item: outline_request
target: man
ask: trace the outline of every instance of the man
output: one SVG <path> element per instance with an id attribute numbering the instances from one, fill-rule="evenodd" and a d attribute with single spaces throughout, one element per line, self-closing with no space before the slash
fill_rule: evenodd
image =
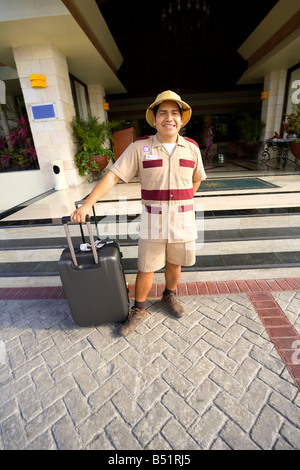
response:
<path id="1" fill-rule="evenodd" d="M 166 266 L 165 271 L 166 287 L 161 301 L 170 314 L 178 318 L 184 314 L 184 310 L 175 297 L 176 288 L 181 274 L 181 266 L 192 266 L 195 262 L 195 240 L 197 236 L 193 203 L 193 197 L 200 184 L 206 177 L 199 148 L 195 142 L 179 135 L 180 129 L 186 125 L 191 116 L 191 107 L 172 91 L 165 91 L 157 96 L 156 100 L 146 110 L 146 121 L 158 131 L 155 135 L 139 139 L 128 147 L 106 175 L 96 186 L 83 205 L 71 215 L 71 221 L 84 223 L 86 214 L 90 214 L 92 206 L 108 192 L 121 179 L 126 183 L 139 172 L 141 186 L 142 208 L 138 253 L 138 272 L 135 285 L 135 302 L 129 313 L 127 321 L 121 326 L 121 334 L 127 335 L 146 317 L 145 304 L 147 296 L 152 286 L 154 272 Z"/>

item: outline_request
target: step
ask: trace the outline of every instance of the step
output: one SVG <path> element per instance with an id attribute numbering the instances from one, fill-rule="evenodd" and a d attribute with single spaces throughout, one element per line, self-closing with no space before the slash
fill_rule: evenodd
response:
<path id="1" fill-rule="evenodd" d="M 221 221 L 223 229 L 224 219 L 226 219 L 226 229 L 240 229 L 257 228 L 280 227 L 295 227 L 300 226 L 300 207 L 289 207 L 291 208 L 253 209 L 227 210 L 201 211 L 196 211 L 196 218 L 197 228 L 201 229 L 204 225 L 205 230 L 219 230 Z M 65 233 L 60 219 L 41 219 L 39 220 L 0 221 L 0 240 L 4 240 L 30 238 L 36 238 L 65 237 Z M 119 215 L 111 216 L 97 217 L 97 221 L 100 235 L 115 234 L 137 234 L 140 220 L 140 215 Z M 77 225 L 70 224 L 70 232 L 72 236 L 77 236 L 79 232 Z M 85 226 L 83 228 L 86 237 L 88 234 Z"/>
<path id="2" fill-rule="evenodd" d="M 196 255 L 202 256 L 254 253 L 279 252 L 295 252 L 299 249 L 300 243 L 300 231 L 298 227 L 291 227 L 293 228 L 234 230 L 204 231 L 204 242 L 196 242 Z M 44 261 L 57 261 L 59 258 L 63 249 L 67 247 L 66 237 L 59 238 L 0 240 L 1 263 L 13 263 L 33 261 L 37 262 Z M 127 239 L 116 237 L 115 239 L 120 245 L 124 258 L 136 258 L 138 251 L 138 241 L 129 237 Z M 74 246 L 79 246 L 82 242 L 81 237 L 73 237 Z"/>
<path id="3" fill-rule="evenodd" d="M 226 279 L 251 279 L 258 276 L 262 279 L 269 278 L 271 273 L 277 277 L 285 276 L 288 269 L 291 276 L 300 276 L 300 208 L 292 207 L 290 208 L 256 209 L 196 212 L 196 221 L 200 236 L 196 251 L 197 258 L 195 266 L 182 269 L 182 275 L 186 280 L 223 279 L 226 271 Z M 14 285 L 21 287 L 36 285 L 53 286 L 61 284 L 57 269 L 57 262 L 63 249 L 67 246 L 65 234 L 59 219 L 11 222 L 0 222 L 0 251 L 1 255 L 0 272 L 0 287 L 8 287 Z M 97 217 L 101 238 L 109 232 L 120 244 L 123 255 L 124 271 L 129 282 L 133 282 L 136 274 L 137 242 L 137 232 L 140 218 L 135 215 L 129 216 L 124 215 L 114 217 Z M 75 244 L 81 243 L 78 226 L 71 224 L 70 228 Z M 155 282 L 163 282 L 163 271 L 155 273 Z M 126 236 L 127 229 L 131 229 L 131 236 Z M 204 244 L 200 241 L 204 235 Z M 86 234 L 85 225 L 83 229 Z"/>

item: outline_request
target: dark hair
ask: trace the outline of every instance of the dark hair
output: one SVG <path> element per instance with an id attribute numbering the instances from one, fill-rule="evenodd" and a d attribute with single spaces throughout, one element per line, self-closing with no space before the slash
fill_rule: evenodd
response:
<path id="1" fill-rule="evenodd" d="M 156 117 L 157 112 L 159 107 L 161 103 L 160 103 L 156 105 L 155 106 L 152 111 L 153 111 L 154 116 Z M 175 102 L 177 105 L 181 115 L 183 114 L 183 110 L 181 106 L 179 106 L 179 105 L 175 100 Z M 169 100 L 164 100 L 167 101 Z"/>

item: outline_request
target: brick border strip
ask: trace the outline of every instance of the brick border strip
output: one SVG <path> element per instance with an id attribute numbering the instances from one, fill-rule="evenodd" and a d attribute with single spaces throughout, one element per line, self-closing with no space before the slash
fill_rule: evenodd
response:
<path id="1" fill-rule="evenodd" d="M 213 295 L 236 293 L 255 293 L 289 291 L 300 290 L 300 278 L 287 278 L 285 279 L 253 280 L 221 281 L 194 282 L 184 283 L 180 283 L 177 288 L 177 296 Z M 0 300 L 28 300 L 51 299 L 64 299 L 65 295 L 62 286 L 55 287 L 30 287 L 0 288 Z M 148 296 L 150 298 L 161 297 L 164 289 L 164 284 L 158 284 L 152 286 Z M 134 285 L 129 285 L 129 297 L 133 299 L 134 293 Z"/>
<path id="2" fill-rule="evenodd" d="M 247 295 L 251 301 L 254 308 L 258 314 L 262 323 L 266 330 L 279 355 L 288 369 L 290 374 L 300 391 L 300 335 L 293 326 L 288 319 L 273 297 L 270 293 L 252 293 Z"/>

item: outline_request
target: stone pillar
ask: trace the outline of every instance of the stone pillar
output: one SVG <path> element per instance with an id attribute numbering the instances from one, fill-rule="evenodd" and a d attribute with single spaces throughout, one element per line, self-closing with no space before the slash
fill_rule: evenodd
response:
<path id="1" fill-rule="evenodd" d="M 66 57 L 50 43 L 45 43 L 14 47 L 13 52 L 16 65 L 28 114 L 29 121 L 46 190 L 53 188 L 55 183 L 51 161 L 62 160 L 67 183 L 70 186 L 78 186 L 84 179 L 78 175 L 78 171 L 74 159 L 76 148 L 73 140 L 70 122 L 74 114 L 74 108 Z M 53 102 L 56 110 L 56 119 L 49 119 L 33 120 L 30 105 L 40 105 Z M 41 74 L 45 76 L 47 88 L 31 88 L 30 74 Z"/>
<path id="2" fill-rule="evenodd" d="M 262 111 L 261 118 L 266 124 L 263 133 L 262 140 L 272 137 L 276 132 L 279 133 L 281 127 L 286 81 L 287 71 L 283 69 L 270 72 L 269 74 L 265 76 L 264 83 L 264 91 L 268 91 L 268 98 L 262 102 Z"/>
<path id="3" fill-rule="evenodd" d="M 103 106 L 105 94 L 105 90 L 101 84 L 91 84 L 93 85 L 88 85 L 88 91 L 89 99 L 91 114 L 96 117 L 97 117 L 100 122 L 102 122 L 107 119 L 107 113 L 104 109 Z"/>

